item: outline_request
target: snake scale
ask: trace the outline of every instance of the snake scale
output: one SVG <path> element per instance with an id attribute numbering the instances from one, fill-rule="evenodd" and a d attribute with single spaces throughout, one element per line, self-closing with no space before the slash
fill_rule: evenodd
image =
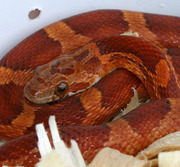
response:
<path id="1" fill-rule="evenodd" d="M 37 139 L 34 129 L 36 124 L 43 122 L 46 127 L 50 115 L 55 115 L 61 136 L 67 145 L 70 145 L 70 139 L 75 139 L 78 143 L 83 156 L 86 161 L 90 162 L 93 158 L 102 148 L 107 147 L 115 148 L 123 153 L 135 155 L 156 140 L 166 135 L 180 130 L 180 85 L 179 81 L 180 69 L 180 18 L 176 17 L 136 12 L 113 10 L 98 10 L 77 15 L 54 23 L 36 32 L 27 38 L 15 47 L 0 60 L 0 135 L 3 140 L 11 140 L 0 147 L 0 165 L 13 165 L 34 166 L 39 160 L 40 156 L 37 145 Z M 119 111 L 127 106 L 133 95 L 132 86 L 137 90 L 139 98 L 143 100 L 152 99 L 152 101 L 135 109 L 131 112 L 112 122 L 104 123 L 110 118 L 114 116 Z M 137 33 L 139 37 L 124 35 L 129 32 Z"/>

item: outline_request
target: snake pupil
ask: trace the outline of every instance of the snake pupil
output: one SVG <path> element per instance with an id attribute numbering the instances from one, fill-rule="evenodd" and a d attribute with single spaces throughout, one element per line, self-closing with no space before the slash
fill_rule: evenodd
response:
<path id="1" fill-rule="evenodd" d="M 55 88 L 55 94 L 61 97 L 64 97 L 65 93 L 66 93 L 68 88 L 68 84 L 65 82 L 62 82 L 59 84 L 60 85 Z"/>
<path id="2" fill-rule="evenodd" d="M 65 83 L 61 83 L 59 86 L 58 92 L 59 91 L 60 92 L 64 92 L 66 89 L 66 84 Z"/>

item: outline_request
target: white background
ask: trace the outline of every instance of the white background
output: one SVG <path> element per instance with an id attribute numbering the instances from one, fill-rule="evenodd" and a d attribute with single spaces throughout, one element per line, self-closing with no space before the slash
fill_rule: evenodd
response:
<path id="1" fill-rule="evenodd" d="M 172 15 L 180 17 L 180 0 L 0 0 L 0 58 L 18 43 L 23 40 L 23 39 L 37 30 L 49 24 L 61 19 L 80 13 L 92 10 L 99 9 L 120 9 L 138 11 L 153 13 L 165 14 Z M 28 12 L 36 8 L 41 9 L 41 13 L 39 17 L 31 21 L 28 17 Z"/>

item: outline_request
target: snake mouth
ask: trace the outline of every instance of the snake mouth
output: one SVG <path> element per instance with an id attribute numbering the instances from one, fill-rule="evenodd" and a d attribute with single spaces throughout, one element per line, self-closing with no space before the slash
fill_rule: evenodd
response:
<path id="1" fill-rule="evenodd" d="M 57 104 L 63 102 L 61 101 L 66 101 L 64 100 L 68 99 L 69 96 L 64 97 L 63 99 L 59 98 L 56 99 L 52 101 L 53 100 L 41 99 L 39 99 L 35 98 L 37 99 L 28 96 L 24 96 L 25 98 L 28 102 L 29 103 L 34 106 L 49 106 Z M 44 101 L 46 100 L 46 104 Z"/>
<path id="2" fill-rule="evenodd" d="M 51 103 L 55 101 L 59 100 L 59 97 L 55 95 L 49 96 L 41 96 L 41 93 L 36 93 L 35 97 L 34 95 L 33 97 L 32 94 L 28 93 L 26 89 L 24 89 L 24 95 L 27 100 L 35 104 L 42 105 Z"/>
<path id="3" fill-rule="evenodd" d="M 58 98 L 56 98 L 56 99 L 52 97 L 44 98 L 34 98 L 26 96 L 25 95 L 26 99 L 27 99 L 31 102 L 35 104 L 40 105 L 52 104 L 57 101 L 60 99 Z M 55 99 L 53 101 L 48 99 Z"/>

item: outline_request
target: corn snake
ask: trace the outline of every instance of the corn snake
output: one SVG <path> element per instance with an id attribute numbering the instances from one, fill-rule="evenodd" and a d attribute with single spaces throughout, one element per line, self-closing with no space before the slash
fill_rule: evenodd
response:
<path id="1" fill-rule="evenodd" d="M 167 119 L 165 114 L 169 114 L 170 123 L 174 119 L 174 126 L 167 127 L 167 131 L 163 131 L 156 139 L 169 133 L 180 129 L 180 123 L 177 118 L 180 110 L 179 101 L 180 92 L 178 79 L 179 75 L 179 71 L 180 35 L 180 22 L 180 18 L 123 11 L 112 11 L 96 11 L 72 17 L 48 26 L 34 34 L 21 43 L 7 54 L 0 62 L 1 76 L 0 98 L 3 104 L 1 110 L 0 135 L 7 140 L 32 132 L 36 123 L 42 122 L 42 118 L 46 125 L 49 116 L 53 114 L 58 121 L 59 126 L 70 125 L 93 125 L 103 123 L 107 118 L 112 116 L 119 110 L 125 107 L 130 100 L 133 93 L 131 89 L 134 86 L 138 91 L 140 98 L 148 99 L 146 90 L 140 81 L 141 80 L 147 89 L 152 99 L 171 98 L 178 98 L 176 99 L 170 99 L 154 102 L 156 107 L 161 105 L 162 111 L 155 116 L 152 113 L 155 109 L 148 103 L 150 110 L 147 117 L 152 117 L 155 121 L 154 126 L 156 130 L 158 126 L 156 121 L 163 120 L 165 125 Z M 72 64 L 68 65 L 68 70 L 62 71 L 57 69 L 60 61 L 49 62 L 62 54 L 69 58 L 71 63 L 72 57 L 67 54 L 77 48 L 81 48 L 70 55 L 75 55 L 77 61 L 85 61 L 87 65 L 82 67 L 79 71 L 83 69 L 90 70 L 89 74 L 84 72 L 83 75 L 87 76 L 86 80 L 77 80 L 82 77 L 78 76 L 76 81 L 80 83 L 87 81 L 90 74 L 92 78 L 88 79 L 91 85 L 100 77 L 105 76 L 104 71 L 107 73 L 113 71 L 110 75 L 112 77 L 106 77 L 86 91 L 77 94 L 59 103 L 41 106 L 33 104 L 23 97 L 24 88 L 32 77 L 34 70 L 38 73 L 42 68 L 35 70 L 36 67 L 50 62 L 45 68 L 54 66 L 53 71 L 51 68 L 51 74 L 59 73 L 69 75 L 76 72 L 72 71 Z M 68 143 L 70 137 L 68 131 L 74 128 L 74 135 L 79 134 L 81 130 L 86 136 L 91 135 L 94 141 L 94 149 L 89 146 L 83 147 L 86 144 L 79 142 L 82 146 L 82 150 L 85 159 L 91 160 L 94 154 L 90 155 L 93 151 L 97 152 L 98 148 L 108 146 L 108 139 L 111 138 L 110 146 L 129 154 L 136 154 L 136 150 L 130 151 L 125 148 L 126 142 L 121 149 L 117 145 L 113 144 L 120 136 L 116 137 L 117 125 L 124 127 L 126 126 L 123 135 L 127 129 L 132 130 L 133 137 L 133 128 L 137 123 L 133 122 L 129 123 L 131 116 L 125 116 L 116 124 L 113 122 L 100 127 L 96 127 L 99 131 L 90 127 L 87 134 L 85 131 L 87 127 L 69 127 L 61 128 L 62 136 Z M 32 146 L 24 144 L 27 150 L 32 150 L 37 157 L 31 162 L 37 161 L 38 157 L 37 149 L 34 149 L 36 140 L 35 134 L 30 134 L 24 137 L 24 139 L 28 138 Z M 9 146 L 4 145 L 0 151 L 4 156 L 0 157 L 1 162 L 7 165 L 14 165 L 17 158 L 12 156 L 13 162 L 8 163 L 4 158 L 10 152 L 5 152 Z M 116 63 L 122 61 L 121 65 L 126 69 L 132 67 L 130 70 L 139 76 L 139 80 L 130 73 L 122 69 L 118 69 L 114 71 L 114 66 L 120 66 Z M 114 37 L 129 31 L 137 32 L 142 39 L 124 36 Z M 88 84 L 79 84 L 75 81 L 76 85 L 69 90 L 75 91 L 78 86 L 83 89 L 89 86 Z M 131 54 L 127 54 L 126 47 L 122 44 L 119 50 L 117 46 L 125 40 L 128 44 Z M 103 141 L 97 141 L 93 137 L 101 131 Z M 144 59 L 144 53 L 147 53 L 150 46 L 151 48 L 148 61 Z M 17 165 L 33 165 L 26 159 L 23 163 Z M 142 52 L 139 59 L 132 55 Z M 138 146 L 140 150 L 155 140 L 154 139 L 142 147 Z M 37 78 L 40 83 L 44 83 L 38 74 Z M 176 118 L 171 114 L 171 110 L 176 113 Z M 113 63 L 107 67 L 106 63 L 111 61 Z M 140 114 L 144 109 L 134 111 Z M 94 55 L 88 50 L 96 50 Z M 98 77 L 92 81 L 95 73 Z M 126 91 L 123 85 L 128 85 Z M 130 94 L 128 97 L 124 98 L 126 94 Z M 98 69 L 102 74 L 97 74 Z M 136 48 L 139 43 L 140 49 Z M 104 62 L 104 67 L 100 67 Z M 104 136 L 104 134 L 110 134 L 110 137 L 108 135 Z M 136 69 L 132 66 L 137 65 Z M 151 64 L 145 63 L 151 61 Z M 112 96 L 117 98 L 113 100 Z M 110 107 L 112 111 L 109 113 Z M 21 155 L 20 151 L 17 155 Z M 113 79 L 116 78 L 116 83 Z M 71 106 L 72 102 L 75 105 Z M 87 148 L 90 148 L 89 153 Z M 156 58 L 150 59 L 154 56 Z M 92 103 L 90 99 L 94 100 Z M 32 137 L 30 140 L 28 136 Z M 73 109 L 76 113 L 72 112 Z M 100 115 L 104 116 L 103 119 Z"/>

